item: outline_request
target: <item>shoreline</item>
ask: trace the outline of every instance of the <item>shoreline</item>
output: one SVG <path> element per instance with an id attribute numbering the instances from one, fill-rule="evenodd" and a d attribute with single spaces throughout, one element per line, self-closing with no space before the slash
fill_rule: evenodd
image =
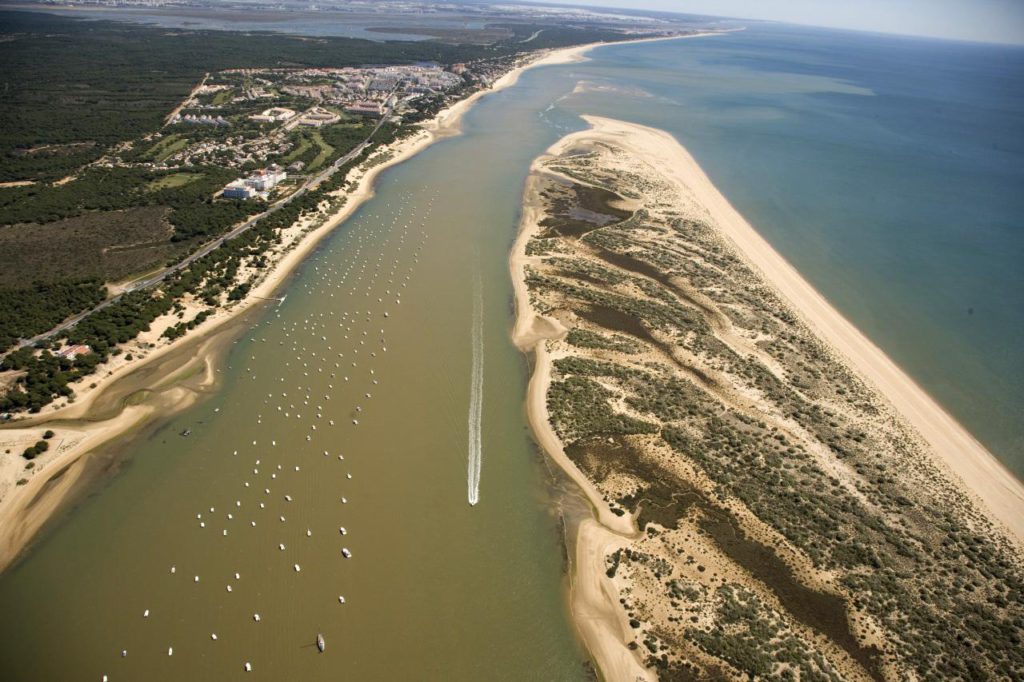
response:
<path id="1" fill-rule="evenodd" d="M 522 352 L 532 357 L 532 369 L 525 398 L 525 412 L 531 432 L 539 447 L 579 487 L 589 504 L 592 516 L 580 522 L 575 540 L 574 552 L 569 555 L 569 606 L 573 622 L 588 652 L 596 664 L 602 679 L 654 682 L 657 678 L 627 646 L 628 619 L 624 610 L 619 608 L 617 591 L 604 576 L 606 550 L 613 552 L 617 541 L 623 545 L 639 534 L 632 514 L 615 516 L 594 484 L 570 460 L 550 421 L 546 401 L 554 362 L 546 347 L 547 341 L 561 339 L 568 331 L 557 321 L 538 314 L 531 305 L 524 269 L 532 259 L 526 255 L 526 245 L 539 231 L 539 205 L 524 200 L 519 230 L 510 255 L 509 264 L 514 293 L 516 317 L 511 334 L 513 344 Z M 530 164 L 530 172 L 524 190 L 524 199 L 532 194 L 533 174 L 539 167 L 539 161 L 555 152 L 567 138 L 563 137 Z"/>
<path id="2" fill-rule="evenodd" d="M 717 224 L 720 232 L 781 296 L 826 345 L 884 398 L 914 429 L 929 447 L 932 460 L 944 470 L 958 487 L 981 506 L 996 523 L 1003 526 L 1018 544 L 1024 544 L 1024 485 L 990 452 L 890 358 L 837 310 L 745 220 L 721 193 L 685 148 L 667 132 L 595 116 L 583 116 L 592 129 L 586 132 L 590 140 L 605 136 L 620 145 L 646 155 L 647 160 L 661 169 L 674 182 L 687 187 L 698 197 L 701 205 Z"/>
<path id="3" fill-rule="evenodd" d="M 382 172 L 407 160 L 438 141 L 459 134 L 462 116 L 482 97 L 515 85 L 523 71 L 540 66 L 582 61 L 586 52 L 598 46 L 621 43 L 592 43 L 545 51 L 530 56 L 486 88 L 478 91 L 439 112 L 415 134 L 389 146 L 381 146 L 363 162 L 382 156 L 386 158 L 364 170 L 362 164 L 351 172 L 352 189 L 344 194 L 345 203 L 318 227 L 305 233 L 301 227 L 283 252 L 244 299 L 228 307 L 220 308 L 188 334 L 125 361 L 124 354 L 103 364 L 97 373 L 85 378 L 87 385 L 74 386 L 76 402 L 0 426 L 0 442 L 17 443 L 19 448 L 35 443 L 48 426 L 58 433 L 54 440 L 62 444 L 35 460 L 36 466 L 24 486 L 14 484 L 25 473 L 19 451 L 11 448 L 9 465 L 0 470 L 0 573 L 10 565 L 63 502 L 73 484 L 73 477 L 66 475 L 83 456 L 154 417 L 159 410 L 137 406 L 123 407 L 112 418 L 91 418 L 90 409 L 110 386 L 190 344 L 204 345 L 224 329 L 226 324 L 265 302 L 323 240 L 375 195 L 375 180 Z M 689 37 L 675 36 L 625 41 L 621 44 Z M 57 422 L 69 422 L 82 421 L 86 425 L 61 426 Z M 192 403 L 175 405 L 171 411 L 179 411 Z M 60 475 L 61 485 L 50 485 Z"/>
<path id="4" fill-rule="evenodd" d="M 718 190 L 689 153 L 674 137 L 661 130 L 595 116 L 582 116 L 591 128 L 563 137 L 533 162 L 524 193 L 524 206 L 519 231 L 510 259 L 517 315 L 512 337 L 518 349 L 533 356 L 533 370 L 526 398 L 527 417 L 537 443 L 573 480 L 584 479 L 582 488 L 594 511 L 594 517 L 581 522 L 576 543 L 575 562 L 570 575 L 570 608 L 582 638 L 606 679 L 642 679 L 652 675 L 627 647 L 628 631 L 623 629 L 625 611 L 618 606 L 618 594 L 611 579 L 604 577 L 604 557 L 639 534 L 630 515 L 615 518 L 595 487 L 567 456 L 550 423 L 546 402 L 553 361 L 546 341 L 561 339 L 567 331 L 558 321 L 541 315 L 532 308 L 524 268 L 539 257 L 526 255 L 527 242 L 539 231 L 537 206 L 531 204 L 532 174 L 543 160 L 559 154 L 577 143 L 606 141 L 646 160 L 676 186 L 688 188 L 720 233 L 761 277 L 787 302 L 832 354 L 851 369 L 916 432 L 927 446 L 925 456 L 937 466 L 951 485 L 971 499 L 988 520 L 1016 545 L 1024 545 L 1024 485 L 873 343 L 849 322 L 755 231 Z"/>

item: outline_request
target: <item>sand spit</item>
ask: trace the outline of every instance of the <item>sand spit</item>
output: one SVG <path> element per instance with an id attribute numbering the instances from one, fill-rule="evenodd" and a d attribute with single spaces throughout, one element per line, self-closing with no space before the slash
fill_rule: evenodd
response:
<path id="1" fill-rule="evenodd" d="M 817 334 L 855 367 L 914 427 L 927 442 L 941 463 L 963 481 L 966 492 L 980 500 L 996 519 L 1010 529 L 1019 541 L 1024 541 L 1024 486 L 981 444 L 869 339 L 847 320 L 762 238 L 717 189 L 687 150 L 669 134 L 659 130 L 599 117 L 585 116 L 585 120 L 594 128 L 586 134 L 587 139 L 611 142 L 646 160 L 667 178 L 691 190 L 722 232 L 772 286 L 776 288 Z M 573 141 L 567 138 L 562 142 L 569 146 Z"/>
<path id="2" fill-rule="evenodd" d="M 546 402 L 553 366 L 545 342 L 565 337 L 566 329 L 556 319 L 538 314 L 531 303 L 525 275 L 527 243 L 539 232 L 540 206 L 533 198 L 536 190 L 535 179 L 532 175 L 527 181 L 521 226 L 510 260 L 516 303 L 517 316 L 512 335 L 513 342 L 521 351 L 533 353 L 533 372 L 529 381 L 526 399 L 526 413 L 534 437 L 547 455 L 554 460 L 581 489 L 589 500 L 598 521 L 585 520 L 580 524 L 570 575 L 570 605 L 575 623 L 586 646 L 605 679 L 612 681 L 657 680 L 656 676 L 627 647 L 626 615 L 617 603 L 617 591 L 604 580 L 604 556 L 616 547 L 616 541 L 637 535 L 634 519 L 630 515 L 616 516 L 592 482 L 569 458 L 550 421 Z M 548 154 L 556 153 L 555 148 L 550 148 Z M 537 170 L 536 161 L 531 170 Z"/>
<path id="3" fill-rule="evenodd" d="M 38 427 L 0 430 L 0 447 L 7 448 L 13 446 L 12 453 L 17 453 L 47 429 L 54 431 L 54 449 L 49 462 L 45 462 L 46 473 L 35 477 L 4 498 L 3 516 L 0 520 L 0 566 L 7 566 L 30 541 L 42 525 L 46 523 L 72 491 L 84 472 L 86 462 L 82 455 L 95 450 L 159 417 L 186 409 L 216 385 L 212 352 L 207 347 L 218 339 L 206 336 L 197 346 L 195 355 L 184 358 L 184 364 L 176 364 L 173 369 L 188 379 L 151 391 L 143 391 L 141 404 L 120 404 L 113 416 L 102 421 L 74 420 L 48 421 Z M 20 457 L 14 460 L 17 467 L 21 468 Z M 10 474 L 20 476 L 24 471 L 15 471 Z"/>
<path id="4" fill-rule="evenodd" d="M 536 439 L 587 495 L 597 517 L 580 523 L 569 599 L 580 633 L 606 680 L 652 679 L 660 668 L 682 676 L 736 677 L 788 673 L 838 679 L 901 679 L 964 675 L 964 660 L 985 670 L 1018 670 L 1023 662 L 1009 654 L 1013 625 L 975 638 L 970 614 L 987 609 L 982 622 L 1018 617 L 1012 596 L 1021 580 L 1024 493 L 1018 480 L 800 277 L 728 203 L 681 145 L 662 131 L 597 117 L 584 117 L 593 128 L 566 136 L 535 161 L 525 189 L 521 228 L 510 261 L 518 312 L 512 339 L 535 359 L 525 407 Z M 609 219 L 586 224 L 595 211 Z"/>

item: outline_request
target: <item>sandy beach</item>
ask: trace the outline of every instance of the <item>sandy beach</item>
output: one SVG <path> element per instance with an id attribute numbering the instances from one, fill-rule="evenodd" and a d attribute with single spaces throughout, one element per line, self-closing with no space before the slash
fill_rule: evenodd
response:
<path id="1" fill-rule="evenodd" d="M 516 318 L 512 334 L 512 341 L 522 352 L 532 354 L 533 373 L 530 378 L 525 399 L 526 416 L 534 437 L 541 448 L 580 488 L 589 501 L 595 519 L 585 519 L 580 525 L 570 566 L 570 607 L 578 632 L 605 680 L 655 680 L 657 675 L 643 666 L 638 656 L 627 648 L 625 613 L 618 605 L 616 591 L 604 574 L 606 553 L 613 550 L 615 543 L 639 535 L 631 515 L 615 516 L 593 484 L 570 460 L 551 424 L 547 408 L 547 396 L 554 361 L 546 347 L 547 341 L 562 338 L 567 331 L 557 320 L 537 314 L 531 304 L 524 271 L 531 258 L 526 255 L 526 245 L 539 231 L 540 206 L 527 199 L 524 203 L 519 232 L 510 256 L 510 267 L 516 302 Z M 527 180 L 524 196 L 531 197 L 533 193 L 533 176 Z M 546 151 L 553 155 L 563 147 L 564 139 Z M 536 160 L 531 167 L 531 173 L 540 167 Z"/>
<path id="2" fill-rule="evenodd" d="M 780 255 L 769 245 L 717 189 L 686 149 L 666 132 L 598 117 L 584 117 L 593 129 L 580 135 L 591 140 L 608 139 L 644 158 L 675 182 L 690 189 L 723 233 L 747 259 L 783 296 L 815 332 L 886 398 L 926 441 L 938 462 L 963 482 L 966 492 L 975 498 L 1020 541 L 1024 541 L 1024 486 L 980 443 L 869 339 L 847 320 Z"/>
<path id="3" fill-rule="evenodd" d="M 534 163 L 532 170 L 540 170 L 541 162 L 579 145 L 606 142 L 645 162 L 679 190 L 678 195 L 692 197 L 697 203 L 684 208 L 704 214 L 754 270 L 768 282 L 838 358 L 857 373 L 920 435 L 931 458 L 952 485 L 973 501 L 1012 540 L 1020 543 L 1024 535 L 1024 487 L 1005 467 L 873 343 L 838 312 L 807 281 L 766 242 L 717 189 L 686 149 L 667 132 L 600 117 L 584 116 L 591 129 L 564 137 Z M 534 353 L 534 373 L 530 383 L 526 408 L 535 437 L 548 454 L 576 480 L 582 478 L 581 487 L 594 508 L 596 519 L 582 522 L 577 540 L 571 599 L 573 615 L 588 648 L 607 679 L 633 679 L 646 674 L 637 656 L 626 648 L 630 635 L 622 629 L 623 614 L 612 580 L 604 576 L 605 556 L 638 535 L 632 517 L 615 517 L 596 488 L 568 458 L 550 423 L 546 402 L 554 355 L 547 342 L 563 338 L 567 330 L 559 321 L 534 312 L 525 280 L 525 268 L 541 257 L 526 255 L 526 245 L 539 231 L 540 207 L 531 203 L 533 175 L 527 185 L 520 231 L 510 261 L 517 302 L 517 320 L 512 339 L 522 351 Z"/>

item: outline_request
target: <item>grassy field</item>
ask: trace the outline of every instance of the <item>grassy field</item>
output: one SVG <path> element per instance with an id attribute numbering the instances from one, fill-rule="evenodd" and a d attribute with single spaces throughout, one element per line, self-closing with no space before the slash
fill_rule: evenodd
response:
<path id="1" fill-rule="evenodd" d="M 232 97 L 234 93 L 232 89 L 226 89 L 228 90 L 223 90 L 216 93 L 212 101 L 212 105 L 217 106 L 223 105 L 229 101 Z"/>
<path id="2" fill-rule="evenodd" d="M 334 148 L 325 142 L 320 132 L 313 132 L 312 141 L 318 146 L 319 150 L 317 155 L 309 165 L 307 170 L 314 170 L 321 166 L 334 152 Z"/>
<path id="3" fill-rule="evenodd" d="M 280 160 L 286 165 L 296 161 L 301 161 L 305 163 L 307 171 L 312 171 L 321 167 L 336 154 L 337 147 L 324 139 L 324 130 L 330 131 L 342 126 L 331 126 L 327 129 L 314 131 L 302 130 L 293 133 L 293 141 L 298 145 Z"/>
<path id="4" fill-rule="evenodd" d="M 300 158 L 310 149 L 311 145 L 309 138 L 301 135 L 298 146 L 284 157 L 283 162 L 286 164 L 291 163 Z"/>
<path id="5" fill-rule="evenodd" d="M 160 139 L 146 154 L 147 157 L 155 161 L 163 161 L 186 146 L 188 141 L 179 134 L 171 134 Z"/>
<path id="6" fill-rule="evenodd" d="M 203 177 L 203 173 L 178 172 L 180 173 L 172 173 L 154 180 L 147 185 L 147 191 L 153 191 L 181 187 L 190 183 Z"/>

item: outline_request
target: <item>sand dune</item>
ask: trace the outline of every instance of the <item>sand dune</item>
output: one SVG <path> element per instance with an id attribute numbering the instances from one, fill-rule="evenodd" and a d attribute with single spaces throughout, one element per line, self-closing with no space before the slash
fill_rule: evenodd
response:
<path id="1" fill-rule="evenodd" d="M 762 278 L 770 284 L 836 356 L 862 377 L 922 438 L 931 457 L 955 487 L 976 502 L 996 525 L 1004 527 L 1019 544 L 1024 536 L 1024 487 L 1007 469 L 873 343 L 826 301 L 799 273 L 776 252 L 726 200 L 683 146 L 663 131 L 605 118 L 584 116 L 592 128 L 564 137 L 534 163 L 533 171 L 541 171 L 541 162 L 582 144 L 605 142 L 645 162 L 662 179 L 678 187 L 678 195 L 696 203 L 682 208 L 697 215 L 704 213 L 708 220 Z M 533 259 L 525 254 L 528 242 L 541 230 L 537 222 L 543 214 L 535 201 L 534 175 L 527 182 L 520 232 L 510 260 L 518 313 L 512 339 L 523 352 L 532 352 L 535 366 L 527 397 L 527 414 L 537 441 L 583 490 L 594 508 L 596 518 L 580 524 L 573 568 L 571 606 L 580 632 L 606 679 L 642 679 L 651 675 L 627 646 L 632 635 L 623 629 L 623 616 L 613 584 L 604 575 L 604 557 L 638 535 L 632 517 L 613 515 L 598 489 L 568 458 L 549 420 L 546 401 L 556 354 L 546 342 L 563 338 L 567 330 L 558 320 L 540 315 L 531 306 L 524 270 Z"/>
<path id="2" fill-rule="evenodd" d="M 721 232 L 792 306 L 813 330 L 887 399 L 924 439 L 940 464 L 965 484 L 965 492 L 977 500 L 1021 542 L 1024 538 L 1024 486 L 980 443 L 869 339 L 847 320 L 762 238 L 717 189 L 686 149 L 669 134 L 659 130 L 599 117 L 585 116 L 592 129 L 580 135 L 589 140 L 608 140 L 639 156 L 655 167 L 668 179 L 692 191 Z M 559 145 L 561 150 L 575 141 L 566 137 Z"/>

